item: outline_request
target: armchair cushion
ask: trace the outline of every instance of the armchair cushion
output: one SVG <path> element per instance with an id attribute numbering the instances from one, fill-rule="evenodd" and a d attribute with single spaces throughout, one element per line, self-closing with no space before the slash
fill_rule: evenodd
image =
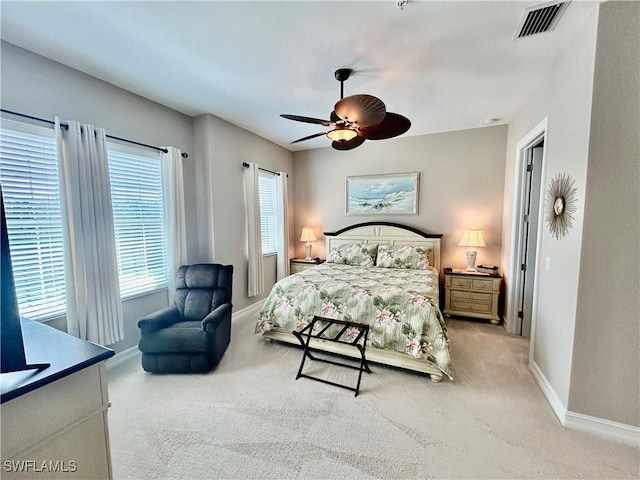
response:
<path id="1" fill-rule="evenodd" d="M 140 340 L 139 346 L 140 350 L 146 353 L 150 353 L 207 352 L 208 346 L 208 342 L 207 333 L 203 330 L 201 322 L 195 321 L 185 321 L 176 323 L 147 335 L 143 335 Z"/>

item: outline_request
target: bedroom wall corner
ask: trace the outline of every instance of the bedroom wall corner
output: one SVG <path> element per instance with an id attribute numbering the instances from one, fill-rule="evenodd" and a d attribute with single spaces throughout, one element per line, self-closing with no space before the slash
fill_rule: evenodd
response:
<path id="1" fill-rule="evenodd" d="M 234 265 L 233 299 L 234 309 L 241 309 L 263 299 L 275 282 L 275 256 L 264 257 L 265 275 L 265 295 L 257 297 L 247 297 L 246 227 L 242 162 L 253 162 L 271 171 L 285 171 L 289 173 L 288 182 L 289 190 L 294 191 L 293 162 L 293 153 L 265 139 L 210 114 L 193 118 L 194 134 L 194 146 L 197 157 L 195 170 L 196 186 L 188 192 L 196 206 L 196 215 L 188 230 L 197 233 L 197 252 L 193 262 L 214 262 Z M 293 212 L 294 202 L 290 195 L 289 207 Z M 294 229 L 290 228 L 291 236 Z"/>

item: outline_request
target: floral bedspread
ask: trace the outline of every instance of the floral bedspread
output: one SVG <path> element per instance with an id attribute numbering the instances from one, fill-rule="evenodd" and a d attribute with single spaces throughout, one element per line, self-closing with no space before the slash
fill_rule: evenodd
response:
<path id="1" fill-rule="evenodd" d="M 420 358 L 428 359 L 438 366 L 442 372 L 452 378 L 452 367 L 445 323 L 438 306 L 438 271 L 431 267 L 422 270 L 370 267 L 359 267 L 341 264 L 326 263 L 284 278 L 275 285 L 260 312 L 255 333 L 261 333 L 276 327 L 288 330 L 300 330 L 310 323 L 314 315 L 362 323 L 370 325 L 368 347 L 389 349 Z"/>

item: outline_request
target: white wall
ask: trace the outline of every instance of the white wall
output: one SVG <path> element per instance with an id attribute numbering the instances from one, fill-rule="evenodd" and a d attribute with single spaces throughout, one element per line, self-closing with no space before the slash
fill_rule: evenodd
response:
<path id="1" fill-rule="evenodd" d="M 51 120 L 56 114 L 63 120 L 75 120 L 106 129 L 108 134 L 152 145 L 172 145 L 188 152 L 192 151 L 191 118 L 158 104 L 8 43 L 2 41 L 0 51 L 2 64 L 1 75 L 1 108 Z M 123 310 L 125 325 L 125 339 L 110 347 L 118 352 L 138 344 L 139 334 L 136 324 L 139 318 L 168 304 L 166 289 L 153 294 L 134 298 L 123 302 Z M 51 321 L 52 326 L 65 330 L 65 318 L 58 318 Z"/>
<path id="2" fill-rule="evenodd" d="M 558 172 L 570 175 L 577 190 L 577 206 L 572 227 L 566 237 L 555 239 L 544 224 L 541 248 L 538 256 L 539 286 L 532 336 L 532 365 L 543 390 L 561 421 L 571 421 L 576 428 L 591 428 L 597 432 L 610 421 L 633 426 L 639 424 L 639 310 L 638 221 L 639 163 L 638 80 L 640 73 L 638 4 L 633 2 L 605 2 L 590 16 L 537 92 L 510 123 L 507 153 L 503 241 L 508 245 L 514 227 L 512 223 L 516 143 L 544 118 L 548 118 L 544 180 L 545 189 Z M 509 265 L 511 246 L 503 251 L 503 264 Z M 549 272 L 543 266 L 547 257 L 551 260 Z M 615 427 L 616 435 L 627 429 Z"/>
<path id="3" fill-rule="evenodd" d="M 496 126 L 422 136 L 404 137 L 374 142 L 370 141 L 351 151 L 337 151 L 329 147 L 295 153 L 295 238 L 299 239 L 302 227 L 308 224 L 314 227 L 319 241 L 313 245 L 314 256 L 325 257 L 323 232 L 331 232 L 352 224 L 368 221 L 390 221 L 409 225 L 430 233 L 443 234 L 441 257 L 443 266 L 466 267 L 465 253 L 467 248 L 457 246 L 464 229 L 471 227 L 481 228 L 487 247 L 478 249 L 477 263 L 499 263 L 502 237 L 502 213 L 507 126 Z M 345 215 L 345 184 L 347 176 L 395 173 L 420 172 L 419 215 L 383 215 L 349 216 Z M 304 243 L 296 240 L 296 256 L 304 256 Z"/>
<path id="4" fill-rule="evenodd" d="M 566 173 L 574 180 L 577 191 L 577 208 L 573 225 L 567 236 L 558 240 L 551 235 L 545 225 L 542 229 L 542 244 L 537 256 L 539 275 L 536 316 L 531 339 L 534 346 L 533 360 L 552 387 L 559 402 L 566 408 L 568 401 L 580 263 L 590 122 L 597 16 L 597 11 L 585 23 L 538 90 L 509 124 L 505 178 L 505 197 L 503 243 L 509 247 L 504 249 L 502 262 L 508 274 L 510 266 L 514 184 L 516 161 L 516 143 L 544 119 L 548 117 L 548 128 L 545 141 L 547 154 L 543 168 L 544 188 L 557 173 Z M 550 260 L 550 271 L 541 268 L 548 256 Z M 512 282 L 507 276 L 507 286 Z"/>

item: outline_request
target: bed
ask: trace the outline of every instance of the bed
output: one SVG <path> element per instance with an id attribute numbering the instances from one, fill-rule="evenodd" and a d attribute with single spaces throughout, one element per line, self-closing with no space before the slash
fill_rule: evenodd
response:
<path id="1" fill-rule="evenodd" d="M 327 262 L 286 277 L 275 284 L 258 315 L 256 330 L 268 341 L 277 341 L 301 345 L 291 331 L 299 330 L 312 321 L 314 315 L 369 324 L 370 328 L 366 355 L 369 362 L 378 363 L 428 374 L 433 382 L 440 382 L 444 374 L 453 379 L 452 366 L 445 323 L 439 307 L 440 235 L 427 234 L 414 228 L 388 222 L 369 222 L 351 226 L 333 233 L 325 233 Z M 311 344 L 314 348 L 357 358 L 359 352 L 343 345 L 319 340 Z"/>

